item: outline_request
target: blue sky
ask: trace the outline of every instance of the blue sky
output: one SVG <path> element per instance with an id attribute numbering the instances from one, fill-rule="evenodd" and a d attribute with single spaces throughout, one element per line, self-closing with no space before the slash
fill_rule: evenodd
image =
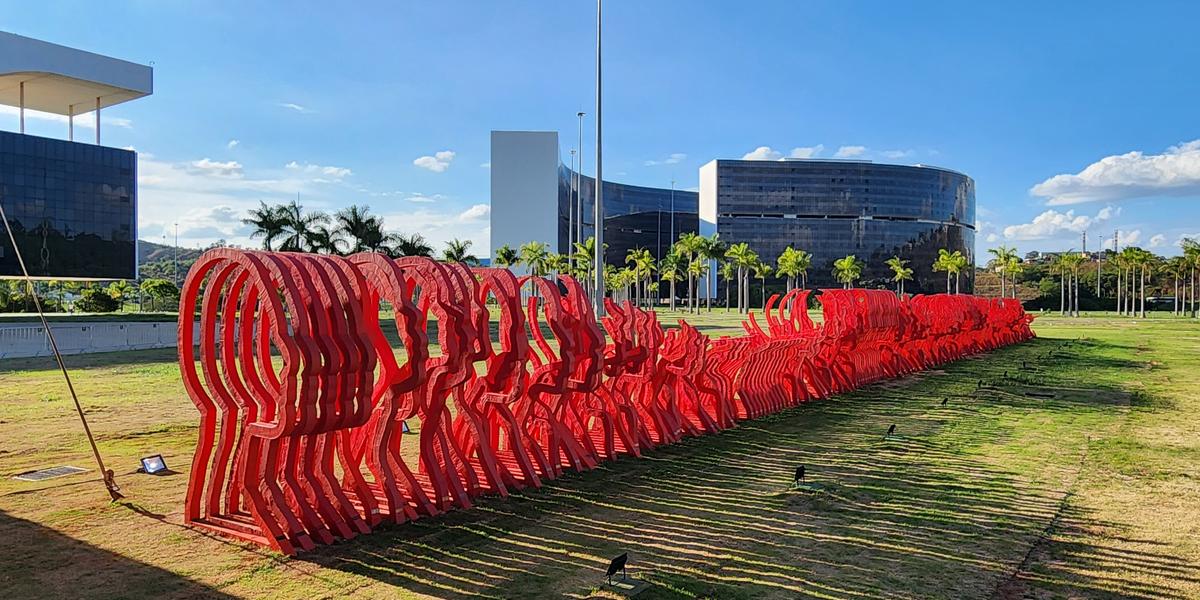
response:
<path id="1" fill-rule="evenodd" d="M 1194 2 L 1084 3 L 711 2 L 610 0 L 605 7 L 605 178 L 641 185 L 695 187 L 698 167 L 713 158 L 841 155 L 889 162 L 934 164 L 960 170 L 976 178 L 979 213 L 978 252 L 1005 242 L 1022 250 L 1075 248 L 1086 229 L 1090 247 L 1119 228 L 1128 242 L 1171 255 L 1180 236 L 1200 234 L 1200 35 L 1200 4 Z M 577 110 L 594 110 L 594 3 L 578 1 L 288 3 L 139 1 L 121 2 L 5 2 L 1 29 L 155 66 L 155 95 L 105 111 L 104 144 L 135 147 L 140 154 L 142 238 L 156 241 L 178 221 L 181 245 L 205 244 L 219 238 L 250 244 L 240 220 L 247 207 L 296 198 L 312 209 L 332 210 L 351 203 L 368 204 L 395 230 L 421 233 L 439 245 L 451 236 L 473 239 L 481 256 L 488 248 L 489 130 L 499 129 L 559 130 L 564 160 L 575 139 Z M 65 138 L 61 121 L 30 119 L 30 132 Z M 16 116 L 0 111 L 0 129 L 16 130 Z M 589 117 L 584 146 L 590 173 L 593 144 Z"/>

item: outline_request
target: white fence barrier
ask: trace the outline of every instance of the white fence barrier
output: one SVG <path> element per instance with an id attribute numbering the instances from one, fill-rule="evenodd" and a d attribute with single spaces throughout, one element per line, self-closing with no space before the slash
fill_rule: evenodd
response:
<path id="1" fill-rule="evenodd" d="M 177 347 L 178 324 L 172 322 L 91 322 L 87 323 L 50 323 L 60 351 L 64 354 L 75 354 Z M 47 356 L 52 356 L 51 347 L 41 324 L 0 324 L 0 359 Z M 199 341 L 199 324 L 194 332 L 193 346 Z"/>

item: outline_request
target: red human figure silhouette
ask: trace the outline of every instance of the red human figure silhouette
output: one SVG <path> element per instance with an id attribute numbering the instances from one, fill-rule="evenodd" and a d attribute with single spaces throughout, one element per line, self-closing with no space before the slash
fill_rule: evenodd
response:
<path id="1" fill-rule="evenodd" d="M 400 454 L 403 420 L 417 411 L 411 393 L 425 379 L 429 353 L 424 318 L 413 302 L 412 292 L 399 265 L 380 253 L 362 253 L 351 256 L 350 261 L 361 271 L 365 286 L 364 325 L 379 358 L 380 373 L 372 393 L 373 411 L 365 427 L 342 433 L 339 440 L 343 470 L 348 488 L 353 490 L 369 523 L 373 525 L 386 520 L 399 523 L 418 517 L 413 505 L 430 503 Z M 397 332 L 405 352 L 403 366 L 398 362 L 378 323 L 380 301 L 387 301 L 392 309 Z M 374 480 L 369 484 L 362 479 L 363 462 Z"/>
<path id="2" fill-rule="evenodd" d="M 400 415 L 403 420 L 420 417 L 419 446 L 419 478 L 428 500 L 418 497 L 418 512 L 431 515 L 457 507 L 468 508 L 472 505 L 459 466 L 466 463 L 449 432 L 450 417 L 447 401 L 454 389 L 468 380 L 473 373 L 469 371 L 474 352 L 473 323 L 464 313 L 466 290 L 456 289 L 457 281 L 441 263 L 423 257 L 403 257 L 395 261 L 404 272 L 408 285 L 418 287 L 420 292 L 418 307 L 421 319 L 427 323 L 430 311 L 436 317 L 440 355 L 427 359 L 426 378 L 411 392 L 413 414 Z"/>
<path id="3" fill-rule="evenodd" d="M 517 488 L 527 486 L 540 487 L 541 483 L 526 445 L 524 428 L 514 413 L 514 407 L 521 399 L 526 383 L 529 346 L 520 294 L 520 280 L 507 269 L 489 268 L 478 268 L 473 271 L 479 278 L 478 296 L 483 304 L 489 296 L 495 299 L 499 309 L 498 337 L 500 349 L 496 351 L 489 342 L 486 347 L 486 369 L 483 376 L 473 380 L 467 392 L 473 405 L 480 406 L 489 430 L 487 438 L 491 445 L 490 452 L 497 460 L 501 477 L 506 486 Z M 468 438 L 461 443 L 471 443 Z M 472 450 L 466 449 L 469 456 Z"/>
<path id="4" fill-rule="evenodd" d="M 565 310 L 558 287 L 548 280 L 540 277 L 527 277 L 522 280 L 529 282 L 538 294 L 530 296 L 527 306 L 528 325 L 540 353 L 530 353 L 534 366 L 518 417 L 525 424 L 527 435 L 526 440 L 544 478 L 556 478 L 565 465 L 578 470 L 590 469 L 596 465 L 596 458 L 584 448 L 576 438 L 573 429 L 575 416 L 568 407 L 569 380 L 575 368 L 577 340 L 570 330 L 573 323 L 569 312 Z M 559 346 L 558 353 L 554 352 L 541 330 L 538 307 Z"/>

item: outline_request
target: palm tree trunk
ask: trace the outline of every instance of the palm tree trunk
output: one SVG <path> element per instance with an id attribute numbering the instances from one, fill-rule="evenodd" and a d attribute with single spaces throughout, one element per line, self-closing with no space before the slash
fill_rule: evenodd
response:
<path id="1" fill-rule="evenodd" d="M 950 294 L 951 290 L 950 283 L 950 273 L 947 269 L 946 276 L 946 294 Z"/>
<path id="2" fill-rule="evenodd" d="M 1140 318 L 1146 319 L 1146 289 L 1145 291 L 1147 276 L 1147 270 L 1145 265 L 1143 265 L 1141 270 L 1140 299 Z"/>
<path id="3" fill-rule="evenodd" d="M 1065 302 L 1065 291 L 1066 287 L 1065 282 L 1065 271 L 1060 272 L 1060 315 L 1064 316 L 1066 315 Z"/>
<path id="4" fill-rule="evenodd" d="M 725 295 L 726 313 L 731 309 L 729 297 L 730 297 L 730 283 L 727 277 L 725 283 Z"/>

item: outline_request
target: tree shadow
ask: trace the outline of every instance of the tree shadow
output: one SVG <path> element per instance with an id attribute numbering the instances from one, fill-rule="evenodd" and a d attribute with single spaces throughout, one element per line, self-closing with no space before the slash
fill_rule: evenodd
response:
<path id="1" fill-rule="evenodd" d="M 0 539 L 5 544 L 0 556 L 0 598 L 108 598 L 131 597 L 181 598 L 233 598 L 228 595 L 178 574 L 125 557 L 70 537 L 54 530 L 0 511 Z M 37 548 L 26 553 L 21 548 Z"/>

